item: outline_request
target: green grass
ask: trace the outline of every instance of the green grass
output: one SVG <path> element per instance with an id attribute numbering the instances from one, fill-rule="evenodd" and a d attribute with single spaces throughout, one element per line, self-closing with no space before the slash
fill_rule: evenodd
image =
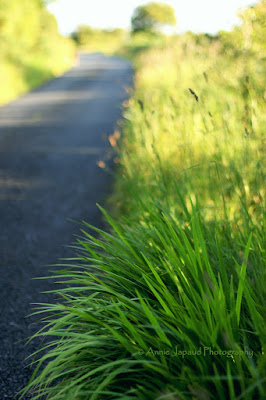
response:
<path id="1" fill-rule="evenodd" d="M 145 52 L 138 61 L 135 96 L 131 99 L 125 112 L 126 121 L 122 141 L 119 145 L 118 154 L 124 178 L 118 179 L 116 188 L 119 203 L 122 191 L 126 199 L 133 199 L 136 191 L 141 196 L 146 197 L 146 187 L 152 187 L 154 196 L 162 198 L 162 184 L 167 194 L 168 203 L 175 195 L 175 187 L 177 183 L 184 199 L 189 207 L 189 197 L 199 196 L 202 206 L 215 208 L 215 218 L 219 212 L 223 215 L 225 202 L 230 219 L 234 219 L 241 206 L 240 197 L 244 200 L 249 212 L 261 218 L 261 209 L 265 192 L 263 183 L 265 178 L 264 165 L 264 142 L 263 129 L 265 125 L 262 68 L 258 60 L 245 59 L 245 55 L 234 60 L 234 64 L 230 65 L 231 59 L 220 52 L 222 48 L 215 49 L 216 44 L 206 49 L 196 47 L 189 50 L 183 50 L 182 46 L 172 46 L 163 50 Z M 123 213 L 127 207 L 130 213 L 138 212 L 138 202 L 123 200 Z M 213 217 L 212 212 L 207 212 L 209 220 Z M 196 98 L 189 90 L 196 93 Z"/>
<path id="2" fill-rule="evenodd" d="M 261 56 L 245 50 L 236 55 L 226 51 L 222 41 L 201 44 L 183 36 L 164 47 L 137 52 L 135 93 L 124 105 L 124 123 L 119 140 L 117 133 L 111 141 L 119 161 L 110 208 L 112 216 L 102 209 L 110 228 L 108 233 L 94 228 L 95 236 L 86 232 L 92 227 L 85 222 L 82 235 L 74 247 L 78 257 L 67 261 L 54 274 L 61 286 L 56 291 L 59 300 L 54 304 L 39 304 L 36 312 L 44 315 L 44 328 L 37 334 L 48 338 L 45 355 L 35 362 L 36 370 L 24 393 L 31 390 L 36 396 L 32 398 L 93 400 L 130 399 L 142 400 L 197 399 L 242 400 L 264 399 L 266 395 L 266 340 L 265 207 L 263 135 L 264 103 Z"/>
<path id="3" fill-rule="evenodd" d="M 182 227 L 178 216 L 152 201 L 143 205 L 144 217 L 142 225 L 126 220 L 117 223 L 107 217 L 113 229 L 113 234 L 97 230 L 98 239 L 85 232 L 76 249 L 79 256 L 73 265 L 54 274 L 65 287 L 57 291 L 60 299 L 56 304 L 40 305 L 40 312 L 49 312 L 49 317 L 45 318 L 46 327 L 40 335 L 49 336 L 52 347 L 42 358 L 39 365 L 49 361 L 40 374 L 31 383 L 32 388 L 41 387 L 35 398 L 64 399 L 191 399 L 193 394 L 196 399 L 262 399 L 265 394 L 265 357 L 262 352 L 266 342 L 265 310 L 266 280 L 263 259 L 262 231 L 247 224 L 244 231 L 233 241 L 229 223 L 222 226 L 217 223 L 209 226 L 203 223 L 200 212 L 194 206 L 191 213 L 184 209 L 190 222 Z"/>

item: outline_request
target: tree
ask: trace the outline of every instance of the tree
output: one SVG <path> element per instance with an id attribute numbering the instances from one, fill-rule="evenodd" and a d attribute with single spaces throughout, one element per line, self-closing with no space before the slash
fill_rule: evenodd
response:
<path id="1" fill-rule="evenodd" d="M 0 0 L 0 104 L 11 100 L 16 96 L 54 76 L 59 74 L 71 65 L 75 49 L 72 41 L 61 36 L 58 31 L 57 22 L 55 18 L 46 8 L 47 0 Z"/>
<path id="2" fill-rule="evenodd" d="M 146 5 L 140 6 L 136 8 L 131 19 L 131 25 L 133 33 L 140 32 L 144 32 L 155 33 L 160 31 L 163 27 L 168 26 L 176 26 L 176 19 L 175 15 L 174 10 L 169 4 L 153 2 Z"/>
<path id="3" fill-rule="evenodd" d="M 41 9 L 39 0 L 23 0 L 23 2 L 18 0 L 0 0 L 0 50 L 4 47 L 6 52 L 8 52 L 10 56 L 15 56 L 19 58 L 23 54 L 30 51 L 36 43 L 40 32 L 40 9 Z"/>
<path id="4" fill-rule="evenodd" d="M 264 53 L 266 48 L 265 49 L 266 41 L 265 21 L 266 11 L 266 0 L 260 0 L 256 5 L 249 7 L 243 12 L 239 14 L 239 15 L 243 22 L 242 23 L 241 29 L 243 36 L 245 49 L 254 50 L 258 52 Z"/>

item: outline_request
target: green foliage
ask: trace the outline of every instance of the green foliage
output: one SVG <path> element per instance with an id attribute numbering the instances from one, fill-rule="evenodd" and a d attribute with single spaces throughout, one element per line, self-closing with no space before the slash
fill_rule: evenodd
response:
<path id="1" fill-rule="evenodd" d="M 117 55 L 127 58 L 134 63 L 137 63 L 137 61 L 139 54 L 149 49 L 154 49 L 156 48 L 161 49 L 165 47 L 169 39 L 168 37 L 162 34 L 152 34 L 145 32 L 139 32 L 132 35 L 130 35 L 125 42 L 123 42 L 116 52 Z"/>
<path id="2" fill-rule="evenodd" d="M 123 29 L 118 28 L 110 30 L 106 29 L 101 29 L 93 28 L 87 25 L 82 25 L 78 27 L 77 31 L 72 33 L 72 37 L 75 41 L 78 47 L 83 50 L 88 51 L 102 51 L 107 53 L 111 53 L 117 51 L 123 44 L 127 36 L 127 32 Z"/>
<path id="3" fill-rule="evenodd" d="M 266 317 L 265 198 L 264 111 L 265 103 L 263 61 L 258 36 L 252 34 L 252 41 L 245 45 L 247 22 L 226 36 L 222 33 L 216 36 L 188 34 L 167 39 L 164 46 L 149 47 L 144 35 L 137 40 L 143 51 L 137 51 L 135 90 L 131 99 L 124 103 L 124 123 L 121 130 L 110 137 L 118 165 L 112 200 L 112 218 L 102 209 L 111 232 L 102 231 L 84 223 L 83 235 L 74 246 L 77 256 L 53 274 L 61 285 L 56 291 L 58 298 L 56 304 L 40 304 L 37 312 L 45 316 L 43 329 L 37 334 L 49 340 L 43 356 L 37 355 L 36 369 L 28 386 L 20 395 L 32 390 L 35 399 L 148 400 L 180 399 L 185 400 L 262 400 L 266 398 Z M 87 232 L 94 228 L 95 237 Z"/>
<path id="4" fill-rule="evenodd" d="M 10 56 L 18 56 L 32 49 L 35 44 L 40 32 L 39 23 L 39 8 L 40 10 L 39 0 L 26 0 L 22 2 L 15 0 L 0 0 L 0 22 L 1 20 L 0 29 L 1 51 L 4 45 L 4 50 L 8 51 Z"/>
<path id="5" fill-rule="evenodd" d="M 240 16 L 243 21 L 242 28 L 242 32 L 244 40 L 244 45 L 246 49 L 253 48 L 255 52 L 264 51 L 265 53 L 266 47 L 266 1 L 262 0 L 255 5 L 255 6 L 247 8 Z"/>
<path id="6" fill-rule="evenodd" d="M 251 55 L 252 54 L 257 57 L 261 59 L 266 56 L 266 32 L 265 28 L 266 14 L 266 0 L 262 0 L 255 5 L 255 6 L 247 8 L 244 12 L 240 13 L 239 15 L 242 20 L 242 25 L 239 27 L 235 27 L 232 32 L 221 32 L 220 35 L 221 40 L 224 45 L 226 51 L 236 56 L 244 50 Z"/>
<path id="7" fill-rule="evenodd" d="M 79 240 L 76 249 L 79 255 L 74 265 L 69 264 L 52 275 L 64 286 L 54 292 L 59 296 L 56 304 L 40 304 L 37 313 L 49 312 L 44 321 L 45 327 L 36 335 L 51 338 L 45 353 L 36 364 L 36 369 L 28 388 L 36 394 L 33 399 L 43 398 L 56 400 L 77 398 L 81 400 L 142 399 L 190 399 L 195 398 L 207 400 L 217 397 L 221 400 L 236 399 L 263 399 L 265 394 L 265 324 L 265 310 L 262 306 L 265 299 L 266 277 L 263 261 L 263 229 L 254 229 L 248 222 L 241 234 L 235 235 L 230 224 L 206 224 L 197 205 L 190 213 L 185 206 L 183 210 L 188 222 L 183 225 L 178 211 L 164 206 L 162 201 L 154 201 L 151 193 L 146 192 L 146 203 L 139 204 L 142 224 L 127 220 L 116 223 L 105 213 L 113 230 L 112 234 L 95 229 L 98 239 L 84 232 L 84 238 Z M 92 228 L 85 223 L 85 228 Z"/>
<path id="8" fill-rule="evenodd" d="M 132 32 L 135 33 L 140 31 L 143 32 L 158 32 L 162 27 L 167 26 L 176 26 L 176 20 L 173 8 L 167 4 L 154 2 L 146 5 L 137 7 L 135 10 L 131 20 Z"/>
<path id="9" fill-rule="evenodd" d="M 9 101 L 46 80 L 61 73 L 70 66 L 74 55 L 74 45 L 70 40 L 66 39 L 59 35 L 57 24 L 55 17 L 47 11 L 42 1 L 38 0 L 27 0 L 23 1 L 15 0 L 0 0 L 0 53 L 1 65 L 0 86 L 0 104 Z"/>

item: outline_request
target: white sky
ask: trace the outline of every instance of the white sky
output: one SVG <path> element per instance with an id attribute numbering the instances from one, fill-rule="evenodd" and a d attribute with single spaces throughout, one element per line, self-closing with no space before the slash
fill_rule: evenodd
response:
<path id="1" fill-rule="evenodd" d="M 54 3 L 50 4 L 48 8 L 57 18 L 59 29 L 62 34 L 70 34 L 79 24 L 86 24 L 94 27 L 107 28 L 121 27 L 126 28 L 130 27 L 130 19 L 134 10 L 138 6 L 153 1 L 149 0 L 68 0 L 58 0 Z M 175 10 L 177 21 L 177 32 L 179 33 L 187 31 L 215 33 L 221 30 L 230 30 L 232 26 L 240 22 L 236 15 L 239 8 L 255 4 L 258 0 L 166 0 L 165 2 L 172 6 Z"/>

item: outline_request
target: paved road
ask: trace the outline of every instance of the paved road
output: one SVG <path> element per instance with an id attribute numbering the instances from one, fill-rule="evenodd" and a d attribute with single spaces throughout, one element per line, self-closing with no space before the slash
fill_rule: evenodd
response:
<path id="1" fill-rule="evenodd" d="M 79 221 L 83 219 L 96 226 L 101 226 L 100 216 L 95 202 L 103 203 L 110 184 L 110 176 L 96 165 L 104 155 L 107 143 L 102 136 L 112 134 L 116 122 L 121 116 L 121 102 L 127 98 L 126 87 L 132 84 L 132 71 L 128 62 L 115 58 L 108 58 L 99 54 L 81 55 L 80 65 L 55 80 L 0 109 L 0 298 L 1 310 L 0 333 L 0 399 L 13 399 L 16 392 L 26 384 L 31 374 L 24 359 L 38 348 L 39 342 L 38 338 L 25 347 L 25 339 L 35 333 L 38 326 L 32 317 L 25 317 L 32 311 L 31 303 L 50 301 L 48 296 L 39 292 L 53 288 L 51 280 L 31 280 L 35 277 L 47 275 L 49 269 L 45 266 L 58 262 L 59 258 L 73 256 L 72 251 L 65 246 L 73 243 L 74 235 L 79 233 L 80 226 L 67 219 Z"/>

